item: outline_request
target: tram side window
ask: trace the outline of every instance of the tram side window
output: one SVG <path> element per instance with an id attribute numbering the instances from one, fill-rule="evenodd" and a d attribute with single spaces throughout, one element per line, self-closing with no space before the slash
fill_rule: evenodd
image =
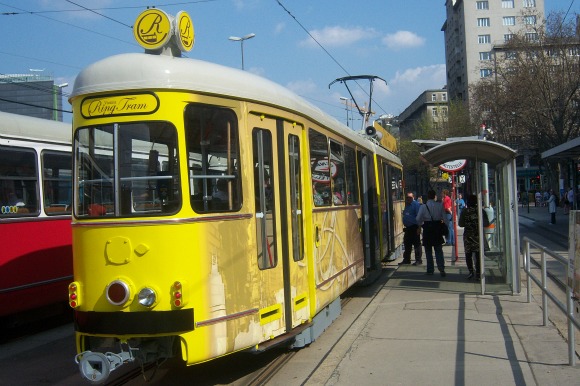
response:
<path id="1" fill-rule="evenodd" d="M 389 166 L 389 173 L 391 177 L 391 193 L 393 202 L 400 201 L 404 200 L 403 199 L 402 173 L 401 169 L 391 166 Z"/>
<path id="2" fill-rule="evenodd" d="M 330 153 L 331 157 L 330 168 L 333 195 L 332 200 L 334 205 L 342 205 L 347 203 L 345 180 L 345 168 L 344 153 L 342 144 L 336 142 L 331 140 L 330 143 Z"/>
<path id="3" fill-rule="evenodd" d="M 0 147 L 0 195 L 1 217 L 16 217 L 39 213 L 38 198 L 38 177 L 36 157 L 36 153 L 31 149 L 4 147 Z"/>
<path id="4" fill-rule="evenodd" d="M 346 185 L 347 199 L 349 204 L 360 204 L 359 193 L 357 173 L 357 165 L 355 151 L 354 149 L 346 145 L 344 148 L 345 169 L 346 179 Z"/>
<path id="5" fill-rule="evenodd" d="M 330 169 L 329 165 L 328 146 L 328 140 L 326 136 L 312 129 L 309 130 L 310 158 L 313 198 L 314 206 L 327 206 L 331 205 Z"/>
<path id="6" fill-rule="evenodd" d="M 67 153 L 48 151 L 41 152 L 41 162 L 43 173 L 42 179 L 43 181 L 43 201 L 44 209 L 47 215 L 54 215 L 71 214 L 71 209 L 72 175 L 71 170 L 72 162 L 71 155 Z"/>
<path id="7" fill-rule="evenodd" d="M 237 117 L 232 110 L 221 107 L 198 104 L 189 104 L 185 110 L 185 121 L 189 174 L 190 200 L 193 210 L 198 213 L 237 211 L 242 207 L 242 185 L 240 175 L 240 165 L 239 138 L 237 122 Z"/>

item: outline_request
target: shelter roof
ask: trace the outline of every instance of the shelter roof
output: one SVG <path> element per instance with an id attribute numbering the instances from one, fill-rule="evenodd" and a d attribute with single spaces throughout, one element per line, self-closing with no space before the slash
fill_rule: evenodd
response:
<path id="1" fill-rule="evenodd" d="M 580 158 L 580 137 L 574 139 L 563 144 L 559 145 L 541 153 L 541 158 L 544 159 L 548 158 L 555 159 Z"/>
<path id="2" fill-rule="evenodd" d="M 432 165 L 437 165 L 454 160 L 465 159 L 483 162 L 495 166 L 507 160 L 510 160 L 516 157 L 517 153 L 516 151 L 506 146 L 499 143 L 482 139 L 475 137 L 460 137 L 456 138 L 451 138 L 444 141 L 422 140 L 414 140 L 412 141 L 427 150 L 421 153 L 423 158 Z"/>

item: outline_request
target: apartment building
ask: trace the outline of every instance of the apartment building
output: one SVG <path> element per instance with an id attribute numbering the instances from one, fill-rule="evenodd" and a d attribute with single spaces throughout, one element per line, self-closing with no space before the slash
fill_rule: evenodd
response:
<path id="1" fill-rule="evenodd" d="M 433 89 L 425 91 L 418 96 L 398 117 L 399 130 L 401 138 L 413 138 L 416 129 L 421 121 L 428 120 L 429 125 L 434 128 L 439 127 L 447 120 L 448 108 L 448 94 L 446 89 Z"/>
<path id="2" fill-rule="evenodd" d="M 541 25 L 544 14 L 544 0 L 446 0 L 446 20 L 442 28 L 445 41 L 448 96 L 450 100 L 460 100 L 469 102 L 469 85 L 493 74 L 493 58 L 492 51 L 495 46 L 499 46 L 508 41 L 516 32 L 534 25 Z"/>

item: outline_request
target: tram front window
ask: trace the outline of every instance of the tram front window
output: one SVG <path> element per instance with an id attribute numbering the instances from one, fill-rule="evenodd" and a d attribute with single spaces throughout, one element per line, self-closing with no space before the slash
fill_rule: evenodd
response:
<path id="1" fill-rule="evenodd" d="M 76 199 L 75 212 L 76 217 L 118 217 L 164 215 L 176 213 L 181 208 L 181 200 L 179 176 L 176 128 L 168 122 L 139 122 L 80 128 L 75 134 L 75 195 Z"/>

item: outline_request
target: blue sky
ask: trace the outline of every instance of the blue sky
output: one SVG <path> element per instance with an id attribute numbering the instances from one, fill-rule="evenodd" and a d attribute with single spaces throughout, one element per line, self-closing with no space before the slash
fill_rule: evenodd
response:
<path id="1" fill-rule="evenodd" d="M 255 33 L 256 37 L 244 43 L 244 65 L 246 70 L 265 77 L 287 87 L 341 121 L 346 121 L 346 110 L 339 97 L 350 97 L 344 85 L 336 83 L 329 89 L 328 85 L 335 79 L 349 75 L 376 75 L 388 82 L 375 82 L 373 101 L 374 119 L 383 114 L 400 114 L 423 90 L 443 87 L 446 83 L 445 76 L 444 38 L 441 28 L 445 20 L 445 0 L 230 0 L 204 0 L 190 1 L 154 0 L 150 2 L 127 0 L 0 0 L 0 33 L 3 38 L 0 48 L 0 74 L 15 74 L 30 73 L 30 69 L 44 69 L 44 73 L 53 76 L 57 84 L 70 83 L 63 91 L 65 96 L 71 92 L 75 77 L 82 68 L 105 57 L 122 53 L 144 51 L 135 42 L 130 28 L 138 15 L 148 5 L 161 9 L 172 15 L 181 10 L 187 11 L 192 18 L 195 30 L 195 46 L 186 56 L 239 68 L 241 64 L 240 43 L 229 41 L 228 37 Z M 558 10 L 580 12 L 580 0 L 546 0 L 546 12 Z M 358 103 L 364 103 L 369 99 L 358 87 L 353 86 Z M 64 121 L 70 121 L 70 114 L 64 114 Z M 63 109 L 71 109 L 65 100 Z M 305 31 L 315 37 L 320 46 Z"/>

